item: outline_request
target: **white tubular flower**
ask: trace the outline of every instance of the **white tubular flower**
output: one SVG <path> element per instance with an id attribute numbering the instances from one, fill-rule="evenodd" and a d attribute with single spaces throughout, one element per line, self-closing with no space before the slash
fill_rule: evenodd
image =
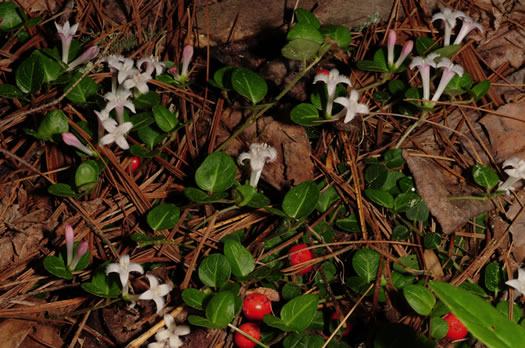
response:
<path id="1" fill-rule="evenodd" d="M 95 154 L 93 150 L 87 146 L 83 144 L 82 143 L 74 134 L 69 132 L 64 132 L 66 133 L 62 133 L 62 138 L 64 142 L 65 143 L 70 146 L 72 146 L 83 152 L 89 156 L 93 156 Z"/>
<path id="2" fill-rule="evenodd" d="M 516 279 L 510 280 L 505 283 L 507 285 L 512 287 L 518 291 L 521 295 L 525 294 L 525 270 L 524 270 L 520 268 L 518 271 L 518 278 Z"/>
<path id="3" fill-rule="evenodd" d="M 474 22 L 472 18 L 468 16 L 464 16 L 462 26 L 453 44 L 460 44 L 467 34 L 471 32 L 472 30 L 477 29 L 481 31 L 479 32 L 483 32 L 483 28 L 479 23 L 475 22 Z"/>
<path id="4" fill-rule="evenodd" d="M 410 69 L 417 67 L 421 76 L 422 83 L 423 89 L 423 99 L 428 100 L 430 99 L 430 67 L 436 68 L 436 62 L 433 60 L 440 55 L 432 52 L 427 57 L 423 58 L 419 56 L 414 58 L 409 66 Z"/>
<path id="5" fill-rule="evenodd" d="M 149 90 L 149 88 L 147 82 L 152 79 L 151 73 L 146 71 L 147 72 L 141 73 L 137 71 L 132 75 L 128 79 L 124 81 L 123 86 L 125 89 L 129 90 L 133 88 L 135 88 L 142 94 L 146 94 Z"/>
<path id="6" fill-rule="evenodd" d="M 95 45 L 87 49 L 77 58 L 70 63 L 68 67 L 67 71 L 70 71 L 82 64 L 84 64 L 97 57 L 100 51 L 99 47 Z"/>
<path id="7" fill-rule="evenodd" d="M 261 175 L 265 163 L 269 162 L 273 162 L 277 157 L 277 152 L 275 148 L 265 143 L 254 143 L 250 145 L 250 151 L 248 152 L 241 153 L 238 158 L 239 163 L 243 163 L 247 159 L 249 159 L 251 168 L 250 183 L 251 186 L 256 187 Z"/>
<path id="8" fill-rule="evenodd" d="M 128 290 L 129 284 L 128 286 L 129 274 L 131 272 L 137 272 L 143 274 L 144 272 L 142 266 L 139 264 L 130 262 L 130 258 L 128 254 L 120 256 L 118 263 L 112 263 L 107 266 L 105 271 L 106 275 L 114 272 L 119 274 L 120 281 L 123 288 L 123 294 L 124 296 L 128 294 Z"/>
<path id="9" fill-rule="evenodd" d="M 358 103 L 359 99 L 359 94 L 357 90 L 353 89 L 350 93 L 349 97 L 339 97 L 335 99 L 335 102 L 344 106 L 346 110 L 346 114 L 345 116 L 344 123 L 348 123 L 354 118 L 356 114 L 365 114 L 369 112 L 369 109 L 367 105 Z"/>
<path id="10" fill-rule="evenodd" d="M 62 26 L 55 22 L 55 25 L 57 29 L 58 34 L 62 44 L 62 62 L 68 65 L 69 57 L 69 51 L 72 39 L 76 32 L 78 28 L 78 23 L 70 27 L 69 21 L 66 21 L 63 26 Z"/>
<path id="11" fill-rule="evenodd" d="M 333 103 L 335 96 L 336 88 L 339 83 L 343 83 L 351 86 L 351 83 L 348 77 L 340 75 L 338 69 L 333 69 L 327 74 L 323 71 L 317 74 L 314 79 L 314 84 L 320 81 L 325 83 L 327 85 L 328 99 L 327 97 L 326 114 L 331 116 L 332 111 Z"/>
<path id="12" fill-rule="evenodd" d="M 186 325 L 176 325 L 173 317 L 169 314 L 164 314 L 164 321 L 167 329 L 161 329 L 155 334 L 155 338 L 158 342 L 148 344 L 148 348 L 179 348 L 184 344 L 179 337 L 180 336 L 188 335 L 190 332 L 190 327 Z"/>
<path id="13" fill-rule="evenodd" d="M 128 98 L 133 94 L 129 90 L 125 88 L 119 87 L 116 92 L 109 92 L 104 95 L 104 97 L 108 102 L 105 109 L 108 113 L 115 108 L 117 115 L 118 120 L 121 125 L 124 121 L 124 117 L 123 110 L 125 106 L 127 108 L 135 114 L 135 108 L 133 102 Z"/>
<path id="14" fill-rule="evenodd" d="M 130 122 L 126 122 L 116 127 L 116 122 L 112 123 L 107 122 L 103 124 L 105 128 L 109 133 L 100 139 L 100 145 L 106 145 L 110 144 L 114 142 L 121 148 L 125 150 L 129 149 L 129 145 L 126 139 L 128 132 L 133 128 L 133 124 Z"/>
<path id="15" fill-rule="evenodd" d="M 165 63 L 160 62 L 155 58 L 152 56 L 150 57 L 146 57 L 141 59 L 137 61 L 137 67 L 141 68 L 144 63 L 146 63 L 146 68 L 145 72 L 149 73 L 151 75 L 154 70 L 156 75 L 161 75 L 159 74 L 163 73 L 166 68 L 164 64 Z"/>
<path id="16" fill-rule="evenodd" d="M 138 72 L 138 71 L 139 70 L 134 67 L 134 61 L 131 59 L 127 58 L 123 58 L 121 63 L 119 65 L 117 64 L 112 65 L 115 67 L 118 72 L 118 83 L 121 83 L 131 76 L 132 76 Z"/>
<path id="17" fill-rule="evenodd" d="M 505 173 L 509 175 L 509 178 L 503 183 L 499 185 L 498 190 L 505 191 L 508 195 L 512 189 L 514 184 L 520 180 L 525 178 L 525 161 L 519 158 L 515 157 L 503 162 L 503 168 L 509 167 L 510 168 L 504 169 Z"/>
<path id="18" fill-rule="evenodd" d="M 171 290 L 171 287 L 167 284 L 159 285 L 158 279 L 152 275 L 145 275 L 148 279 L 150 285 L 150 289 L 140 295 L 137 299 L 146 300 L 152 300 L 155 302 L 157 309 L 158 314 L 164 306 L 165 303 L 164 296 L 167 296 Z"/>
<path id="19" fill-rule="evenodd" d="M 452 29 L 456 24 L 456 18 L 466 17 L 465 13 L 461 11 L 453 11 L 448 8 L 443 8 L 442 12 L 440 12 L 434 15 L 431 20 L 433 22 L 439 19 L 444 21 L 445 31 L 444 46 L 450 45 L 450 40 Z"/>
<path id="20" fill-rule="evenodd" d="M 441 95 L 446 87 L 450 81 L 456 74 L 461 77 L 463 74 L 463 68 L 457 64 L 453 64 L 448 58 L 444 57 L 440 59 L 437 65 L 437 68 L 443 68 L 442 76 L 439 84 L 432 98 L 432 101 L 438 101 Z"/>

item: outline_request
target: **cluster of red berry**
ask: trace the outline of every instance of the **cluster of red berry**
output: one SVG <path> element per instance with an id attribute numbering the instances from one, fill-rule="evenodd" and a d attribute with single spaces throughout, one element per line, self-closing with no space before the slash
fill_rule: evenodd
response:
<path id="1" fill-rule="evenodd" d="M 238 328 L 259 341 L 261 335 L 259 325 L 256 323 L 263 320 L 264 316 L 271 313 L 272 307 L 270 299 L 265 295 L 258 293 L 251 293 L 244 298 L 242 307 L 243 313 L 246 319 L 252 321 L 243 324 Z M 290 256 L 290 261 L 293 266 L 313 259 L 314 255 L 310 250 L 301 250 L 307 248 L 307 244 L 299 244 L 294 246 L 289 250 Z M 235 332 L 234 341 L 239 348 L 254 348 L 257 344 L 239 332 Z M 311 270 L 313 266 L 308 266 L 298 271 L 297 274 L 305 274 Z"/>

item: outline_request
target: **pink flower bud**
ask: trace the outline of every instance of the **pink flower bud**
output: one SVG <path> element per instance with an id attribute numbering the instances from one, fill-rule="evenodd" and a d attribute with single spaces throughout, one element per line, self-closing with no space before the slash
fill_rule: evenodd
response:
<path id="1" fill-rule="evenodd" d="M 64 142 L 65 143 L 70 146 L 72 146 L 85 153 L 90 156 L 94 155 L 94 152 L 88 147 L 82 144 L 78 138 L 73 134 L 69 132 L 64 132 L 66 133 L 62 133 L 62 138 Z"/>
<path id="2" fill-rule="evenodd" d="M 183 50 L 182 65 L 181 74 L 179 75 L 186 77 L 188 73 L 188 70 L 191 59 L 194 51 L 193 46 L 189 45 L 186 45 Z"/>
<path id="3" fill-rule="evenodd" d="M 408 42 L 407 40 L 403 46 L 401 53 L 399 57 L 395 63 L 394 66 L 396 69 L 399 68 L 406 58 L 411 52 L 413 48 L 414 44 L 412 40 L 409 40 Z"/>
<path id="4" fill-rule="evenodd" d="M 97 57 L 100 51 L 99 47 L 95 45 L 87 49 L 77 58 L 70 63 L 68 67 L 68 71 L 72 70 L 76 67 L 82 64 L 84 64 Z"/>
<path id="5" fill-rule="evenodd" d="M 83 241 L 79 243 L 79 244 L 74 258 L 70 264 L 68 264 L 70 271 L 74 271 L 80 260 L 86 253 L 88 249 L 89 244 L 85 241 Z"/>
<path id="6" fill-rule="evenodd" d="M 66 225 L 65 230 L 66 249 L 67 253 L 67 264 L 71 263 L 73 258 L 74 240 L 74 231 L 71 225 Z"/>
<path id="7" fill-rule="evenodd" d="M 387 40 L 387 45 L 388 61 L 388 65 L 392 65 L 394 62 L 394 48 L 396 43 L 397 37 L 396 32 L 393 30 L 389 30 Z"/>

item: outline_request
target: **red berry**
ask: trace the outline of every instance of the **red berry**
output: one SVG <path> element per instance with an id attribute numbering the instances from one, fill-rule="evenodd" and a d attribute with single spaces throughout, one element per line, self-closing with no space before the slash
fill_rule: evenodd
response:
<path id="1" fill-rule="evenodd" d="M 257 321 L 263 320 L 264 315 L 271 313 L 272 309 L 271 302 L 268 297 L 262 294 L 258 293 L 253 293 L 246 296 L 243 301 L 243 305 L 242 309 L 245 316 L 248 320 Z"/>
<path id="2" fill-rule="evenodd" d="M 139 167 L 141 163 L 141 161 L 139 157 L 137 156 L 132 156 L 131 161 L 131 172 L 135 172 Z M 129 166 L 128 168 L 128 173 L 129 171 Z"/>
<path id="3" fill-rule="evenodd" d="M 347 336 L 351 331 L 351 326 L 349 322 L 347 320 L 346 323 L 346 330 L 345 328 L 344 332 L 340 333 L 342 337 Z M 331 320 L 337 320 L 338 324 L 336 325 L 339 325 L 339 314 L 338 316 L 337 312 L 333 312 L 331 316 Z M 342 331 L 341 329 L 340 331 Z"/>
<path id="4" fill-rule="evenodd" d="M 325 75 L 329 75 L 329 71 L 325 69 L 321 69 L 319 70 L 318 70 L 316 74 L 318 75 L 322 74 Z"/>
<path id="5" fill-rule="evenodd" d="M 468 332 L 467 328 L 464 326 L 452 312 L 448 312 L 443 318 L 449 325 L 449 329 L 447 333 L 446 337 L 451 340 L 457 340 L 465 338 L 467 336 Z"/>
<path id="6" fill-rule="evenodd" d="M 234 341 L 236 345 L 240 348 L 254 348 L 258 344 L 251 340 L 239 332 L 235 332 Z M 260 340 L 260 329 L 258 325 L 254 323 L 244 323 L 238 328 L 243 331 L 257 340 Z"/>
<path id="7" fill-rule="evenodd" d="M 305 250 L 298 252 L 297 251 L 304 249 L 308 247 L 308 245 L 303 243 L 304 244 L 298 244 L 292 247 L 289 251 L 292 265 L 296 265 L 313 259 L 315 257 L 314 256 L 311 250 Z M 308 267 L 301 269 L 296 273 L 301 275 L 309 272 L 312 268 L 312 266 L 308 266 Z"/>

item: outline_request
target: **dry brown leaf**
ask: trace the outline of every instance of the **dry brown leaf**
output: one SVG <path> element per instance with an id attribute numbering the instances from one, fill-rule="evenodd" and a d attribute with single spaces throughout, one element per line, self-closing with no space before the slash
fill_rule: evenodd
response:
<path id="1" fill-rule="evenodd" d="M 22 342 L 24 341 L 26 337 L 31 331 L 33 326 L 31 321 L 7 319 L 0 322 L 0 348 L 16 348 L 21 347 Z"/>
<path id="2" fill-rule="evenodd" d="M 524 111 L 525 103 L 514 103 L 504 105 L 497 109 L 497 112 L 507 115 L 511 115 L 513 119 L 493 114 L 488 114 L 479 121 L 485 128 L 489 136 L 494 156 L 497 162 L 502 162 L 512 157 L 516 157 L 525 158 L 525 115 Z"/>
<path id="3" fill-rule="evenodd" d="M 35 323 L 34 327 L 35 331 L 32 333 L 32 337 L 26 337 L 21 346 L 21 347 L 26 348 L 43 348 L 51 346 L 58 347 L 63 347 L 64 342 L 60 336 L 59 331 L 56 327 L 49 325 L 39 323 Z M 47 344 L 45 345 L 38 342 L 40 342 Z"/>
<path id="4" fill-rule="evenodd" d="M 405 150 L 403 155 L 414 177 L 416 184 L 418 193 L 422 196 L 430 211 L 440 224 L 444 233 L 448 234 L 453 232 L 464 224 L 470 219 L 494 208 L 493 203 L 489 201 L 467 200 L 449 200 L 448 197 L 470 195 L 476 191 L 476 188 L 461 183 L 442 168 L 436 164 L 430 159 L 420 157 L 412 156 Z"/>
<path id="5" fill-rule="evenodd" d="M 444 273 L 439 260 L 435 253 L 431 250 L 429 249 L 425 249 L 423 254 L 424 264 L 425 264 L 425 268 L 430 274 L 433 278 L 440 278 L 444 277 Z"/>
<path id="6" fill-rule="evenodd" d="M 260 288 L 251 289 L 246 291 L 246 295 L 248 295 L 254 293 L 262 294 L 264 295 L 273 302 L 278 302 L 280 301 L 280 297 L 279 292 L 274 289 L 262 287 L 258 287 Z"/>

